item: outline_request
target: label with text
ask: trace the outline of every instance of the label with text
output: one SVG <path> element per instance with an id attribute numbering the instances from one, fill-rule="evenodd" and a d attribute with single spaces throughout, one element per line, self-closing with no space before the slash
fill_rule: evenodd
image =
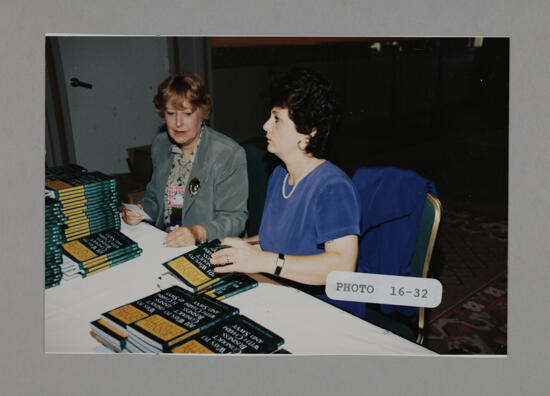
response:
<path id="1" fill-rule="evenodd" d="M 442 294 L 442 284 L 436 279 L 415 277 L 386 275 L 337 271 L 333 271 L 327 277 L 325 288 L 327 296 L 334 300 L 363 302 L 407 306 L 434 308 L 441 304 Z"/>

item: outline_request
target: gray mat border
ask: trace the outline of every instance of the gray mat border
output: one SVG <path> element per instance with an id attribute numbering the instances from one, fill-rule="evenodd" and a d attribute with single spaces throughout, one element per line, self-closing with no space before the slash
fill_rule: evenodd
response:
<path id="1" fill-rule="evenodd" d="M 94 395 L 102 394 L 135 395 L 179 392 L 190 395 L 222 393 L 243 395 L 320 394 L 350 393 L 404 395 L 447 394 L 543 394 L 548 385 L 549 329 L 546 304 L 550 301 L 547 264 L 550 255 L 548 237 L 550 149 L 548 104 L 550 98 L 548 20 L 550 8 L 546 1 L 517 2 L 509 1 L 423 1 L 270 1 L 258 7 L 256 1 L 117 1 L 48 0 L 40 2 L 23 1 L 0 4 L 0 81 L 1 177 L 0 262 L 3 267 L 0 283 L 1 330 L 0 393 L 12 395 L 55 394 Z M 144 35 L 314 35 L 356 36 L 511 36 L 509 276 L 509 356 L 505 358 L 421 357 L 299 357 L 295 356 L 208 358 L 203 357 L 43 355 L 43 286 L 41 277 L 43 202 L 39 199 L 43 186 L 44 142 L 44 37 L 45 33 L 60 33 Z"/>

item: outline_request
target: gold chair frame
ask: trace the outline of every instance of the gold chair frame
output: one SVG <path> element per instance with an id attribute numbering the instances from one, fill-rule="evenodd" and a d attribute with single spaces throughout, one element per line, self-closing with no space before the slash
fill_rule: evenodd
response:
<path id="1" fill-rule="evenodd" d="M 427 195 L 427 200 L 432 206 L 434 210 L 434 218 L 431 232 L 424 263 L 422 274 L 422 278 L 427 278 L 436 238 L 440 222 L 441 216 L 441 202 L 435 197 L 429 193 Z M 422 344 L 424 340 L 425 308 L 420 306 L 419 310 L 418 329 L 418 334 L 416 342 L 419 344 Z"/>

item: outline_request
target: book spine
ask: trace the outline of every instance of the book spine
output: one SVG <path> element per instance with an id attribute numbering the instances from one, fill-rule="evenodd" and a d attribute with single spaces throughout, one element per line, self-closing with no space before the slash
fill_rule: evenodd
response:
<path id="1" fill-rule="evenodd" d="M 219 295 L 215 290 L 213 294 L 216 296 L 213 296 L 207 293 L 205 294 L 217 299 L 219 301 L 221 301 L 227 298 L 243 292 L 251 289 L 256 287 L 259 284 L 255 283 L 252 283 L 254 284 L 248 284 L 244 286 L 230 291 L 225 293 L 223 291 Z M 224 290 L 226 290 L 225 287 Z"/>
<path id="2" fill-rule="evenodd" d="M 142 249 L 139 250 L 132 254 L 127 256 L 121 257 L 115 260 L 111 261 L 107 261 L 96 267 L 85 269 L 80 271 L 83 278 L 96 274 L 102 271 L 116 266 L 131 260 L 138 256 L 142 254 Z"/>
<path id="3" fill-rule="evenodd" d="M 139 248 L 137 244 L 135 246 L 122 249 L 121 251 L 111 252 L 90 260 L 83 263 L 77 263 L 81 269 L 89 269 L 105 263 L 108 261 L 113 261 L 125 256 L 129 256 L 130 254 L 134 254 L 138 252 L 142 253 L 142 249 Z"/>

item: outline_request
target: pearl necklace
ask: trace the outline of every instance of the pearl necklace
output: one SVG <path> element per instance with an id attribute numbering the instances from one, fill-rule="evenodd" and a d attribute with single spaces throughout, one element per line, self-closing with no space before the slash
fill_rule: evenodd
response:
<path id="1" fill-rule="evenodd" d="M 289 199 L 293 194 L 296 188 L 300 181 L 308 175 L 313 168 L 319 163 L 315 162 L 312 166 L 308 168 L 304 175 L 299 181 L 295 183 L 288 195 L 285 192 L 285 186 L 288 180 L 289 175 L 288 171 L 283 181 L 282 188 L 282 195 L 284 199 Z"/>

